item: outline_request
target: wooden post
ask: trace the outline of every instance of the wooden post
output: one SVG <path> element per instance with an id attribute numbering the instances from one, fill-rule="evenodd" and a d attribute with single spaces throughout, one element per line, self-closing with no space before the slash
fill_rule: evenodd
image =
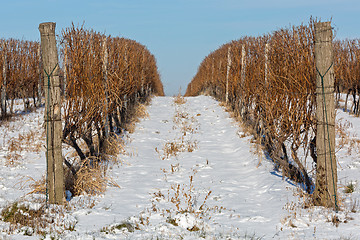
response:
<path id="1" fill-rule="evenodd" d="M 124 100 L 124 108 L 127 109 L 127 94 L 125 94 L 123 98 Z"/>
<path id="2" fill-rule="evenodd" d="M 128 69 L 128 43 L 126 40 L 124 50 L 124 54 L 125 70 L 125 75 L 127 79 Z"/>
<path id="3" fill-rule="evenodd" d="M 106 37 L 104 37 L 102 43 L 103 57 L 102 55 L 103 65 L 102 63 L 103 76 L 105 92 L 105 116 L 106 114 L 105 121 L 105 138 L 108 138 L 110 130 L 109 129 L 109 121 L 108 102 L 108 88 L 107 84 L 108 74 L 107 70 L 108 60 L 108 56 L 107 43 L 106 45 L 107 40 Z"/>
<path id="4" fill-rule="evenodd" d="M 1 107 L 1 117 L 5 117 L 7 113 L 6 114 L 7 109 L 6 102 L 6 94 L 7 76 L 6 72 L 7 64 L 7 58 L 6 54 L 7 54 L 5 41 L 2 42 L 3 54 L 2 58 L 3 66 L 2 71 L 3 77 L 3 81 L 1 85 L 1 91 L 0 95 L 1 101 L 0 103 Z"/>
<path id="5" fill-rule="evenodd" d="M 45 108 L 45 118 L 47 138 L 46 142 L 47 174 L 47 189 L 49 196 L 49 204 L 63 204 L 65 200 L 64 189 L 64 180 L 62 152 L 62 134 L 61 111 L 61 93 L 59 77 L 58 55 L 57 52 L 55 34 L 55 29 L 56 23 L 48 22 L 39 24 L 39 29 L 41 37 L 41 47 L 44 76 Z"/>
<path id="6" fill-rule="evenodd" d="M 223 96 L 220 92 L 218 85 L 215 85 L 215 94 L 216 94 L 215 98 L 219 99 L 220 97 L 223 102 L 223 100 L 222 96 Z M 218 73 L 217 76 L 218 74 L 217 79 L 218 77 L 217 81 L 220 82 L 221 76 L 222 61 L 220 58 L 219 63 Z"/>
<path id="7" fill-rule="evenodd" d="M 215 64 L 215 60 L 213 56 L 212 58 L 212 64 L 211 79 L 211 83 L 213 86 L 214 83 L 214 79 L 216 78 L 214 78 Z"/>
<path id="8" fill-rule="evenodd" d="M 41 74 L 42 68 L 43 64 L 42 66 L 41 55 L 41 47 L 39 44 L 38 50 L 39 66 L 39 68 L 37 72 L 39 78 L 37 92 L 37 105 L 40 106 L 41 106 L 41 102 L 42 92 L 41 88 L 42 82 L 42 78 Z"/>
<path id="9" fill-rule="evenodd" d="M 67 67 L 68 61 L 67 56 L 68 58 L 67 53 L 67 49 L 68 48 L 64 47 L 64 61 L 63 63 L 64 67 L 64 71 L 63 69 L 64 73 L 63 86 L 63 94 L 64 98 L 66 98 L 66 94 L 67 82 L 68 77 L 67 74 Z"/>
<path id="10" fill-rule="evenodd" d="M 145 75 L 145 48 L 142 53 L 142 62 L 141 77 L 141 94 L 142 96 L 140 97 L 143 97 L 144 93 L 144 89 Z"/>
<path id="11" fill-rule="evenodd" d="M 241 56 L 241 83 L 243 84 L 245 81 L 245 77 L 246 65 L 246 61 L 245 57 L 246 57 L 245 45 L 243 43 L 242 47 Z"/>
<path id="12" fill-rule="evenodd" d="M 265 87 L 266 87 L 270 86 L 268 84 L 268 59 L 269 45 L 267 42 L 265 45 Z"/>
<path id="13" fill-rule="evenodd" d="M 319 22 L 315 24 L 315 54 L 316 76 L 316 100 L 317 104 L 316 113 L 317 122 L 316 143 L 317 161 L 316 184 L 314 195 L 314 204 L 329 207 L 334 207 L 337 211 L 337 165 L 335 155 L 335 112 L 334 89 L 333 51 L 332 40 L 332 30 L 330 22 Z"/>
<path id="14" fill-rule="evenodd" d="M 229 45 L 228 49 L 227 60 L 227 66 L 226 83 L 226 103 L 228 103 L 229 99 L 229 78 L 231 63 L 232 63 L 231 60 L 231 48 Z"/>
<path id="15" fill-rule="evenodd" d="M 244 87 L 245 79 L 246 75 L 246 55 L 245 44 L 242 44 L 241 59 L 241 65 L 240 80 L 240 84 L 239 88 Z M 243 117 L 244 117 L 245 112 L 244 109 L 244 104 L 242 100 L 241 101 L 242 97 L 240 97 L 239 100 L 239 112 L 242 118 Z"/>

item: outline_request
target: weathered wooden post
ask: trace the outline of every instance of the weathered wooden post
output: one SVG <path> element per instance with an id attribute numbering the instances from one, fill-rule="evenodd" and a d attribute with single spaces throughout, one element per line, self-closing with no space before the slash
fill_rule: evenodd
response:
<path id="1" fill-rule="evenodd" d="M 240 81 L 240 87 L 244 87 L 245 79 L 246 75 L 246 55 L 245 44 L 242 45 L 241 58 L 241 64 Z M 240 100 L 242 99 L 240 96 L 239 105 L 239 112 L 242 118 L 244 118 L 245 114 L 244 107 L 244 103 Z"/>
<path id="2" fill-rule="evenodd" d="M 66 92 L 68 76 L 67 75 L 67 70 L 68 58 L 67 49 L 68 48 L 64 47 L 64 60 L 63 64 L 64 70 L 62 71 L 64 71 L 63 75 L 64 73 L 63 82 L 63 95 L 66 100 Z"/>
<path id="3" fill-rule="evenodd" d="M 217 84 L 215 87 L 215 96 L 216 94 L 215 98 L 219 99 L 219 98 L 223 99 L 222 96 L 221 91 L 220 93 L 220 89 Z M 222 61 L 220 58 L 219 63 L 219 67 L 217 73 L 218 71 L 217 78 L 218 78 L 217 81 L 219 82 L 221 78 L 221 71 L 222 65 Z"/>
<path id="4" fill-rule="evenodd" d="M 246 57 L 245 45 L 243 43 L 242 47 L 241 56 L 241 83 L 243 84 L 245 81 L 245 77 L 246 65 L 246 61 L 245 57 Z"/>
<path id="5" fill-rule="evenodd" d="M 316 110 L 317 126 L 316 138 L 317 160 L 316 185 L 314 196 L 314 204 L 329 207 L 333 207 L 338 211 L 337 198 L 337 165 L 335 155 L 335 110 L 334 87 L 333 53 L 331 22 L 319 22 L 315 24 L 315 54 L 316 76 L 316 98 L 317 106 Z"/>
<path id="6" fill-rule="evenodd" d="M 215 60 L 213 56 L 212 59 L 212 63 L 211 78 L 211 84 L 215 83 L 214 82 L 215 76 L 214 78 L 215 66 Z"/>
<path id="7" fill-rule="evenodd" d="M 232 64 L 231 59 L 231 48 L 229 45 L 228 49 L 227 58 L 227 65 L 226 82 L 226 103 L 228 103 L 229 99 L 229 77 L 231 65 Z"/>
<path id="8" fill-rule="evenodd" d="M 3 77 L 3 81 L 1 85 L 1 91 L 0 95 L 1 101 L 0 103 L 1 107 L 1 117 L 5 117 L 7 113 L 6 98 L 7 98 L 6 95 L 7 76 L 6 72 L 7 66 L 7 58 L 6 54 L 7 54 L 5 41 L 2 42 L 3 53 L 2 60 L 3 64 L 2 71 Z"/>
<path id="9" fill-rule="evenodd" d="M 41 106 L 41 102 L 42 92 L 41 88 L 42 82 L 42 77 L 41 73 L 42 69 L 41 54 L 41 47 L 39 44 L 38 48 L 38 52 L 39 68 L 37 72 L 39 79 L 37 89 L 37 106 Z"/>
<path id="10" fill-rule="evenodd" d="M 58 55 L 57 52 L 55 34 L 55 29 L 56 23 L 48 22 L 39 24 L 39 29 L 41 37 L 41 48 L 44 77 L 45 107 L 46 143 L 47 173 L 47 189 L 49 197 L 49 204 L 63 204 L 65 200 L 64 189 L 64 180 L 62 152 L 62 134 L 61 111 L 61 93 L 59 77 Z"/>
<path id="11" fill-rule="evenodd" d="M 211 74 L 209 79 L 211 82 L 208 87 L 207 85 L 205 92 L 206 90 L 205 95 L 209 95 L 213 96 L 214 94 L 214 90 L 215 92 L 214 83 L 213 85 L 215 77 L 214 75 L 215 69 L 215 60 L 213 56 L 212 58 L 211 73 L 209 74 Z"/>
<path id="12" fill-rule="evenodd" d="M 105 133 L 105 138 L 108 138 L 109 136 L 110 131 L 109 126 L 110 118 L 109 120 L 108 103 L 108 82 L 107 84 L 108 78 L 108 73 L 107 69 L 108 61 L 107 39 L 105 36 L 102 41 L 102 61 L 103 61 L 102 65 L 103 75 L 105 98 L 106 98 L 105 103 L 105 121 L 104 125 L 105 127 L 104 131 Z"/>
<path id="13" fill-rule="evenodd" d="M 128 74 L 128 66 L 129 68 L 128 59 L 128 43 L 126 40 L 124 48 L 124 55 L 125 71 L 125 75 L 127 78 Z"/>
<path id="14" fill-rule="evenodd" d="M 142 53 L 142 62 L 141 77 L 141 96 L 143 99 L 145 91 L 144 90 L 145 74 L 145 49 L 144 49 Z"/>
<path id="15" fill-rule="evenodd" d="M 266 87 L 270 86 L 268 84 L 268 57 L 269 49 L 269 45 L 267 42 L 265 45 L 265 87 Z"/>

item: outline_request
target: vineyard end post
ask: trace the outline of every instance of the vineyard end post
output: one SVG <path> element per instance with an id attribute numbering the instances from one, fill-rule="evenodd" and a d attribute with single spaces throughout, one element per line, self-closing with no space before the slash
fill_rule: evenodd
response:
<path id="1" fill-rule="evenodd" d="M 41 38 L 42 70 L 44 74 L 45 112 L 46 142 L 47 180 L 47 193 L 49 197 L 49 204 L 63 204 L 65 199 L 63 159 L 62 158 L 62 134 L 61 111 L 61 93 L 59 77 L 59 71 L 57 47 L 56 46 L 55 29 L 56 23 L 48 22 L 39 24 L 39 29 Z"/>
<path id="2" fill-rule="evenodd" d="M 317 161 L 316 178 L 316 184 L 314 194 L 314 201 L 316 205 L 328 207 L 332 207 L 338 210 L 337 200 L 337 165 L 335 155 L 335 110 L 334 87 L 333 51 L 331 22 L 319 22 L 315 24 L 315 49 L 316 83 L 316 117 L 317 121 L 316 142 Z"/>

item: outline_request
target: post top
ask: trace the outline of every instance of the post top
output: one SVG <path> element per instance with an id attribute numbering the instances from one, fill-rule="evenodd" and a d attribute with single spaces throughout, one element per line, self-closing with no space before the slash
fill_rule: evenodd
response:
<path id="1" fill-rule="evenodd" d="M 315 44 L 319 43 L 330 42 L 332 41 L 333 34 L 332 32 L 331 21 L 327 21 L 329 22 L 316 22 L 314 25 L 315 29 Z"/>
<path id="2" fill-rule="evenodd" d="M 39 26 L 39 31 L 44 33 L 48 33 L 52 31 L 56 32 L 55 31 L 56 23 L 54 22 L 43 22 L 45 23 L 40 23 Z"/>
<path id="3" fill-rule="evenodd" d="M 313 25 L 315 25 L 315 29 L 318 28 L 320 29 L 325 28 L 330 28 L 331 30 L 331 21 L 326 21 L 328 22 L 317 22 Z"/>

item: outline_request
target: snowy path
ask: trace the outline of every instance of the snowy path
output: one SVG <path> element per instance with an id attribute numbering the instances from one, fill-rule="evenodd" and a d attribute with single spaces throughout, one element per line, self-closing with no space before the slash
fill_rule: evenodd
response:
<path id="1" fill-rule="evenodd" d="M 175 104 L 173 97 L 155 97 L 147 108 L 149 116 L 137 123 L 135 132 L 127 135 L 126 154 L 118 157 L 122 164 L 113 164 L 107 172 L 120 187 L 109 186 L 104 195 L 93 197 L 82 196 L 73 198 L 70 202 L 70 208 L 61 218 L 74 225 L 74 231 L 66 230 L 63 239 L 259 239 L 360 239 L 359 225 L 360 227 L 359 205 L 354 213 L 344 207 L 337 215 L 341 223 L 337 228 L 331 221 L 335 213 L 322 208 L 303 209 L 298 207 L 299 197 L 294 195 L 296 188 L 291 182 L 284 181 L 280 175 L 273 170 L 273 164 L 266 159 L 259 159 L 251 136 L 246 136 L 218 102 L 209 97 L 201 96 L 187 99 L 185 104 Z M 30 176 L 37 180 L 45 173 L 45 157 L 43 151 L 44 137 L 40 137 L 42 130 L 43 112 L 39 110 L 0 127 L 0 164 L 0 209 L 32 190 L 27 186 L 20 190 L 18 184 L 23 176 Z M 349 206 L 360 199 L 360 192 L 357 187 L 360 176 L 359 168 L 360 144 L 357 126 L 360 124 L 360 120 L 338 110 L 337 119 L 343 118 L 354 125 L 347 130 L 356 144 L 355 148 L 350 141 L 336 154 L 340 165 L 338 170 L 340 187 L 351 181 L 356 184 L 355 192 L 347 195 L 339 190 L 342 201 Z M 21 135 L 30 137 L 28 141 L 23 140 L 17 153 L 21 155 L 20 160 L 16 166 L 8 166 L 7 156 L 10 140 L 17 140 Z M 26 237 L 21 231 L 8 237 L 5 232 L 1 232 L 0 237 L 7 239 L 38 239 L 39 236 Z M 6 229 L 8 225 L 0 221 L 0 229 Z"/>
<path id="2" fill-rule="evenodd" d="M 44 119 L 43 114 L 43 109 L 39 109 L 34 112 L 16 116 L 12 121 L 4 123 L 0 125 L 0 169 L 2 170 L 0 173 L 0 205 L 1 207 L 9 201 L 15 201 L 29 191 L 29 188 L 22 188 L 24 182 L 26 182 L 31 177 L 39 180 L 44 174 L 45 166 L 45 162 L 43 154 L 45 136 L 41 133 L 44 133 L 42 125 Z M 7 151 L 12 148 L 13 148 L 13 151 Z"/>
<path id="3" fill-rule="evenodd" d="M 286 213 L 282 208 L 286 204 L 289 193 L 285 188 L 291 184 L 283 181 L 280 176 L 272 174 L 272 165 L 264 160 L 258 169 L 259 157 L 251 152 L 252 147 L 250 141 L 251 137 L 239 138 L 240 133 L 238 128 L 214 99 L 202 96 L 194 98 L 188 98 L 186 103 L 182 105 L 174 104 L 173 98 L 166 97 L 152 99 L 152 104 L 148 108 L 149 118 L 141 121 L 136 127 L 136 132 L 130 135 L 131 142 L 127 147 L 128 151 L 134 153 L 122 159 L 125 164 L 114 169 L 113 174 L 121 189 L 111 188 L 107 191 L 105 199 L 97 205 L 95 209 L 110 209 L 104 213 L 94 214 L 95 221 L 91 223 L 93 229 L 99 229 L 107 224 L 112 224 L 127 220 L 130 216 L 136 216 L 151 206 L 152 193 L 160 191 L 164 194 L 171 188 L 171 184 L 180 184 L 189 185 L 189 179 L 195 169 L 194 186 L 202 201 L 208 191 L 212 191 L 206 203 L 209 207 L 219 206 L 227 209 L 219 213 L 212 213 L 212 217 L 204 229 L 207 235 L 221 237 L 221 234 L 237 238 L 244 235 L 262 237 L 262 236 L 273 237 L 278 231 L 277 226 Z M 183 135 L 180 124 L 174 123 L 174 115 L 181 113 L 181 120 L 196 132 L 186 134 L 183 141 L 189 144 L 196 143 L 196 149 L 191 152 L 181 152 L 162 161 L 164 144 L 179 141 Z M 150 213 L 144 213 L 150 215 L 150 226 L 142 227 L 141 236 L 156 236 L 160 229 L 170 228 L 171 225 L 160 219 L 153 225 L 154 220 Z M 164 236 L 169 237 L 169 234 L 186 236 L 191 233 L 185 229 L 189 227 L 184 223 L 184 231 L 174 230 L 165 231 Z M 77 227 L 84 224 L 79 215 L 80 220 Z M 177 212 L 174 206 L 170 206 L 171 211 Z M 134 236 L 140 234 L 135 230 Z M 89 215 L 83 217 L 89 220 Z M 174 172 L 170 171 L 173 165 Z"/>

